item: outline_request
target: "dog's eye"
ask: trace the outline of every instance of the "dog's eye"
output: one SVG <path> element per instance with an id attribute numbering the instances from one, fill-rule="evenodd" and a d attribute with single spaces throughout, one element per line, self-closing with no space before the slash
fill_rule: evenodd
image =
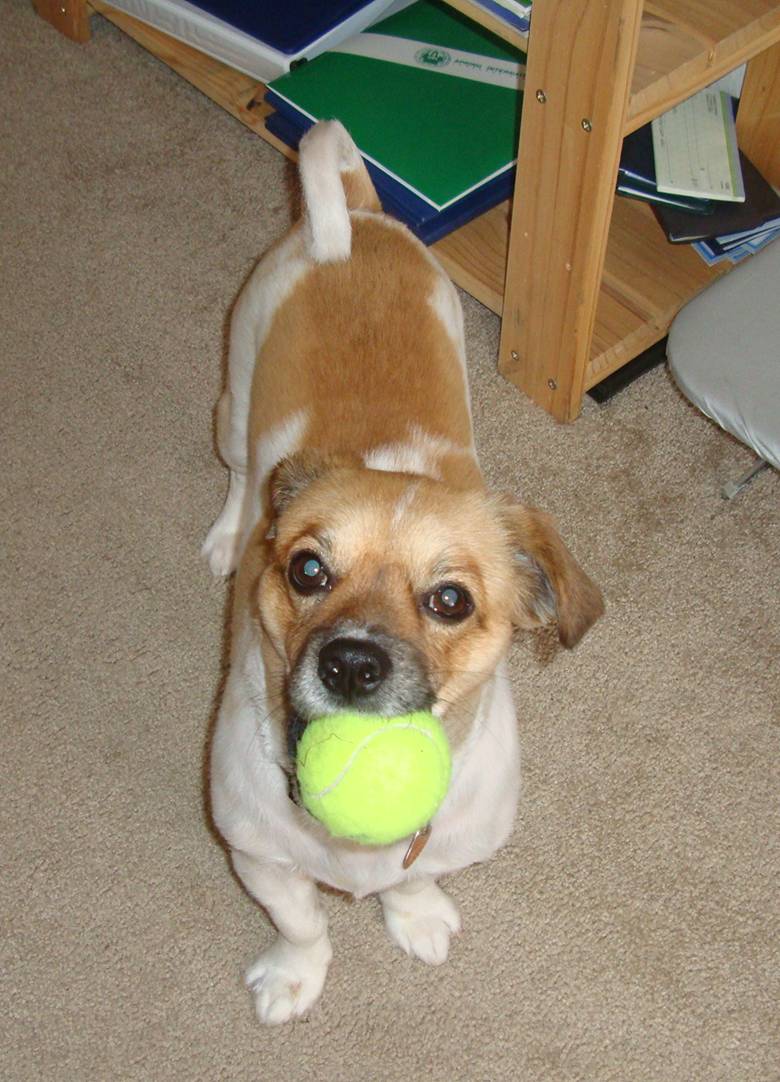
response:
<path id="1" fill-rule="evenodd" d="M 290 562 L 288 570 L 288 578 L 293 587 L 301 594 L 308 595 L 323 590 L 329 589 L 331 584 L 330 575 L 326 567 L 315 553 L 308 551 L 303 551 L 296 554 Z"/>
<path id="2" fill-rule="evenodd" d="M 440 586 L 425 599 L 425 606 L 436 616 L 447 620 L 456 621 L 463 620 L 472 613 L 474 606 L 471 596 L 464 588 L 450 583 L 446 583 Z"/>

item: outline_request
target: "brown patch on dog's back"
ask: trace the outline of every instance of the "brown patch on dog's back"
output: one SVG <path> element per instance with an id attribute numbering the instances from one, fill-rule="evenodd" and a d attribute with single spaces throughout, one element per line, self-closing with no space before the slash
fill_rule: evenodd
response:
<path id="1" fill-rule="evenodd" d="M 323 451 L 360 450 L 408 440 L 410 423 L 465 450 L 472 442 L 464 374 L 455 344 L 430 305 L 441 278 L 423 248 L 401 227 L 369 214 L 353 216 L 352 256 L 347 262 L 313 265 L 277 311 L 261 353 L 254 380 L 251 436 L 253 440 L 299 410 L 307 413 L 306 443 Z M 480 484 L 477 466 L 462 464 L 460 474 L 471 475 L 471 483 Z"/>

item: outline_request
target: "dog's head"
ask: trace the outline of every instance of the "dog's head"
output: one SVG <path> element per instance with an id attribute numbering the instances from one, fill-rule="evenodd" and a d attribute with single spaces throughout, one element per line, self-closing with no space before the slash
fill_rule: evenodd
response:
<path id="1" fill-rule="evenodd" d="M 571 648 L 603 611 L 601 595 L 570 554 L 546 514 L 510 503 L 476 488 L 457 489 L 426 477 L 367 469 L 358 460 L 303 452 L 281 462 L 270 481 L 270 521 L 257 597 L 260 622 L 274 655 L 271 668 L 281 686 L 271 690 L 285 707 L 289 751 L 308 720 L 345 709 L 389 716 L 432 708 L 442 719 L 453 747 L 466 736 L 463 707 L 501 660 L 514 628 L 528 628 L 556 620 L 561 642 Z"/>

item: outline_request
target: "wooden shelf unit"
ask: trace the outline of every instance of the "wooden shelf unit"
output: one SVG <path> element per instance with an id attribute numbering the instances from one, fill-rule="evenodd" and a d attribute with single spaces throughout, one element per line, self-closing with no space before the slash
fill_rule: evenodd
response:
<path id="1" fill-rule="evenodd" d="M 607 0 L 583 5 L 566 0 L 535 0 L 514 197 L 439 241 L 433 248 L 456 282 L 503 318 L 498 367 L 522 390 L 562 422 L 576 418 L 585 391 L 663 337 L 679 308 L 729 267 L 709 268 L 688 245 L 669 245 L 648 207 L 613 195 L 622 137 L 744 62 L 748 64 L 737 124 L 741 147 L 770 182 L 780 186 L 780 0 Z M 82 42 L 89 37 L 88 13 L 103 15 L 285 155 L 295 155 L 266 129 L 262 84 L 98 0 L 33 0 L 37 10 L 64 33 Z M 522 48 L 522 38 L 468 0 L 446 0 L 452 6 Z"/>
<path id="2" fill-rule="evenodd" d="M 484 271 L 481 298 L 502 312 L 499 369 L 561 422 L 577 417 L 585 391 L 663 337 L 679 308 L 729 267 L 708 268 L 688 246 L 668 244 L 648 208 L 614 196 L 614 186 L 624 136 L 741 64 L 748 62 L 737 127 L 741 148 L 772 183 L 780 184 L 780 5 L 776 0 L 608 0 L 595 4 L 573 4 L 567 0 L 535 0 L 530 38 L 516 182 L 505 251 L 490 247 L 493 263 L 488 267 L 480 222 L 472 223 L 457 237 L 445 238 L 436 249 L 457 280 L 462 281 L 453 264 L 471 259 L 467 272 L 471 278 Z"/>

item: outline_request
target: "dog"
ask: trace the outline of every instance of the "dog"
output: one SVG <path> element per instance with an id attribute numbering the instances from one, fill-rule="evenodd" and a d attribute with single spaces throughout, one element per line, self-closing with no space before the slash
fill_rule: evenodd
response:
<path id="1" fill-rule="evenodd" d="M 518 730 L 503 661 L 514 630 L 556 622 L 561 644 L 572 648 L 603 611 L 602 594 L 570 554 L 547 515 L 488 492 L 476 461 L 467 381 L 462 311 L 455 288 L 434 257 L 402 224 L 384 214 L 361 157 L 339 121 L 317 123 L 301 140 L 299 162 L 304 208 L 302 220 L 260 261 L 238 298 L 231 319 L 227 385 L 216 410 L 218 448 L 230 471 L 226 504 L 202 546 L 214 574 L 236 573 L 232 612 L 230 664 L 211 745 L 210 792 L 213 821 L 229 847 L 235 873 L 275 924 L 278 935 L 246 974 L 260 1021 L 279 1024 L 306 1013 L 321 995 L 332 954 L 318 883 L 356 897 L 378 894 L 388 935 L 401 949 L 431 965 L 444 963 L 461 918 L 436 879 L 492 856 L 512 831 L 519 791 Z M 346 709 L 390 716 L 430 709 L 442 722 L 453 753 L 453 773 L 447 796 L 427 829 L 394 845 L 374 847 L 335 838 L 297 803 L 294 750 L 308 720 Z"/>

